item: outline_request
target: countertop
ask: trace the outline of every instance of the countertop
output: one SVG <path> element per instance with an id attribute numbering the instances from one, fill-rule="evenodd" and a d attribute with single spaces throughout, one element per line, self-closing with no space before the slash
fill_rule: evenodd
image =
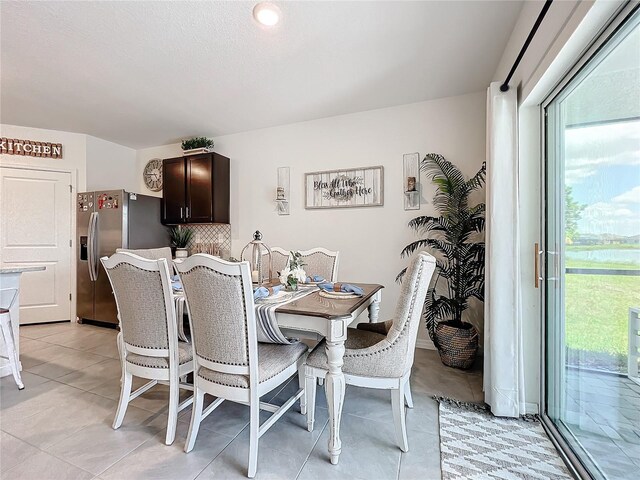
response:
<path id="1" fill-rule="evenodd" d="M 0 274 L 5 274 L 20 273 L 38 271 L 42 271 L 47 268 L 44 266 L 27 266 L 23 267 L 6 267 L 0 268 Z"/>

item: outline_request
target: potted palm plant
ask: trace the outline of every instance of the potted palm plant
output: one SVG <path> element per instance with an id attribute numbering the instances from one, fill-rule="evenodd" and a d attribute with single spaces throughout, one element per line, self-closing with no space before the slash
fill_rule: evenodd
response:
<path id="1" fill-rule="evenodd" d="M 481 168 L 472 178 L 467 180 L 457 167 L 438 154 L 427 154 L 419 166 L 436 186 L 433 204 L 439 216 L 419 216 L 409 221 L 409 227 L 417 232 L 422 238 L 411 243 L 402 250 L 402 257 L 409 256 L 417 250 L 425 248 L 431 251 L 437 259 L 435 280 L 428 290 L 423 313 L 429 335 L 439 352 L 442 362 L 448 366 L 465 369 L 473 365 L 478 349 L 478 333 L 473 324 L 463 321 L 463 314 L 469 307 L 469 300 L 473 297 L 484 301 L 484 270 L 485 244 L 479 238 L 484 229 L 485 203 L 470 205 L 470 194 L 484 185 L 486 169 L 484 162 Z M 402 279 L 404 269 L 397 277 Z"/>
<path id="2" fill-rule="evenodd" d="M 176 258 L 184 258 L 188 256 L 188 246 L 193 236 L 193 231 L 189 228 L 183 227 L 180 225 L 169 228 L 171 246 L 175 249 L 175 254 Z"/>

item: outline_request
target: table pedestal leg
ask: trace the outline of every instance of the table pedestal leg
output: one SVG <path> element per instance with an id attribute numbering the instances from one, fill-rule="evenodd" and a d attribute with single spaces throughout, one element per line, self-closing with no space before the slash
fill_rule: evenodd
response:
<path id="1" fill-rule="evenodd" d="M 325 378 L 325 390 L 328 406 L 330 434 L 329 443 L 329 452 L 332 465 L 337 464 L 341 451 L 340 428 L 341 417 L 346 385 L 344 376 L 342 372 L 343 358 L 345 350 L 344 344 L 344 340 L 340 341 L 326 342 L 326 352 L 328 360 L 328 372 Z"/>
<path id="2" fill-rule="evenodd" d="M 374 323 L 378 322 L 378 319 L 380 307 L 380 300 L 377 294 L 376 296 L 370 304 L 368 308 L 368 314 L 370 323 Z"/>

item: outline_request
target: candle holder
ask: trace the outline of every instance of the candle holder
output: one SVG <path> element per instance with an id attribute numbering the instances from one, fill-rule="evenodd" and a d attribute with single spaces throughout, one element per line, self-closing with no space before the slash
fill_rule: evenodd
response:
<path id="1" fill-rule="evenodd" d="M 290 171 L 289 167 L 280 167 L 277 171 L 277 180 L 278 180 L 276 192 L 276 207 L 278 215 L 289 215 L 289 208 L 290 182 Z"/>
<path id="2" fill-rule="evenodd" d="M 264 285 L 270 283 L 273 276 L 273 271 L 272 252 L 269 246 L 262 241 L 262 232 L 256 231 L 253 236 L 253 241 L 249 242 L 242 250 L 240 260 L 243 261 L 249 261 L 251 268 L 252 283 L 259 285 Z M 267 271 L 265 272 L 263 268 L 263 256 L 266 261 Z M 249 253 L 250 250 L 250 257 L 244 255 Z"/>
<path id="3" fill-rule="evenodd" d="M 419 172 L 420 174 L 419 165 L 419 153 L 415 153 L 403 155 L 403 174 L 404 183 L 403 187 L 404 195 L 404 210 L 420 210 Z"/>

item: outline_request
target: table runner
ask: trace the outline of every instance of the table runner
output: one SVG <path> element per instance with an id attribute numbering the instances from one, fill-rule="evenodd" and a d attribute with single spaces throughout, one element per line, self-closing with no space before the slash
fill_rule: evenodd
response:
<path id="1" fill-rule="evenodd" d="M 266 297 L 265 300 L 255 304 L 255 312 L 257 328 L 257 336 L 258 342 L 269 343 L 290 344 L 298 342 L 298 339 L 290 338 L 285 337 L 278 325 L 275 310 L 279 307 L 317 291 L 315 287 L 294 292 L 291 298 L 284 302 L 269 302 L 269 297 Z"/>

